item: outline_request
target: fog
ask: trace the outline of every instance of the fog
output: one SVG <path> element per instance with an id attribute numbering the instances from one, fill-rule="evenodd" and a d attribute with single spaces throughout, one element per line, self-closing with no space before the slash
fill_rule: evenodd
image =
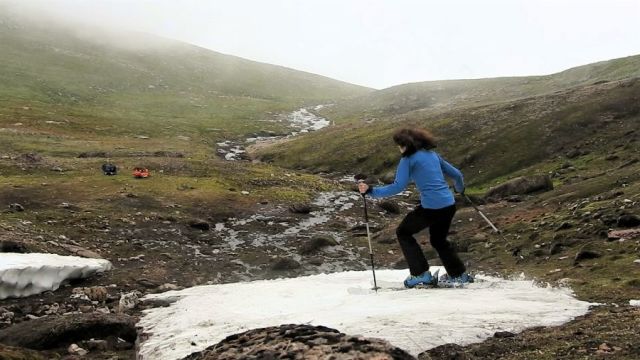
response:
<path id="1" fill-rule="evenodd" d="M 583 64 L 640 53 L 640 2 L 633 0 L 486 0 L 423 1 L 419 0 L 304 0 L 236 0 L 230 1 L 172 0 L 62 0 L 54 1 L 32 0 L 0 0 L 3 13 L 30 17 L 41 23 L 56 21 L 78 27 L 78 23 L 111 29 L 109 36 L 118 43 L 130 46 L 150 45 L 149 38 L 141 42 L 134 41 L 140 35 L 132 36 L 126 31 L 144 32 L 190 43 L 216 51 L 249 59 L 298 69 L 369 87 L 382 88 L 403 83 L 431 80 L 548 74 Z M 85 27 L 78 33 L 87 34 Z"/>

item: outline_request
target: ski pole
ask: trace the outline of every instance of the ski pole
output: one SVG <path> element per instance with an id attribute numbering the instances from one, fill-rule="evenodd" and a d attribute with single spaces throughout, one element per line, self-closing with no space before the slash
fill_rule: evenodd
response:
<path id="1" fill-rule="evenodd" d="M 515 247 L 505 238 L 503 234 L 488 218 L 474 203 L 467 195 L 463 193 L 463 195 L 468 202 L 478 213 L 487 223 L 494 231 L 495 233 L 499 234 L 501 238 L 506 244 L 512 248 L 512 256 L 518 256 L 520 251 L 519 247 Z"/>
<path id="2" fill-rule="evenodd" d="M 377 292 L 378 289 L 377 284 L 375 272 L 375 266 L 371 240 L 369 224 L 367 207 L 367 203 L 366 199 L 365 194 L 361 193 L 362 198 L 364 203 L 364 213 L 367 236 L 369 248 L 369 253 L 370 257 L 373 276 L 374 284 L 374 290 Z M 358 183 L 363 182 L 363 180 L 359 180 Z"/>

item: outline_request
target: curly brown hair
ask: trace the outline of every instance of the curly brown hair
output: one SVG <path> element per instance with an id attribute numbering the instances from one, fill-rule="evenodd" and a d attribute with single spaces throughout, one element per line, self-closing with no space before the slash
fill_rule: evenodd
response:
<path id="1" fill-rule="evenodd" d="M 417 128 L 401 128 L 394 133 L 393 138 L 394 142 L 398 145 L 406 148 L 402 155 L 405 156 L 409 156 L 421 149 L 430 150 L 436 147 L 436 143 L 433 135 L 428 130 Z"/>

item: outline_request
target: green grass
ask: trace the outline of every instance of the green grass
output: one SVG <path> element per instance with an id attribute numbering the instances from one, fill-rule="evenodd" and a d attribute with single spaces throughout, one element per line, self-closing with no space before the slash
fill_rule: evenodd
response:
<path id="1" fill-rule="evenodd" d="M 438 114 L 428 114 L 418 111 L 368 124 L 344 123 L 280 145 L 264 151 L 261 158 L 283 166 L 308 169 L 314 171 L 360 172 L 379 175 L 395 169 L 399 155 L 391 140 L 392 131 L 401 126 L 417 126 L 430 128 L 442 142 L 438 149 L 449 161 L 463 169 L 469 187 L 485 188 L 505 179 L 520 175 L 546 173 L 556 169 L 568 159 L 564 156 L 575 148 L 591 154 L 577 158 L 575 166 L 579 166 L 590 157 L 600 159 L 587 166 L 602 170 L 613 163 L 601 159 L 614 151 L 623 159 L 631 159 L 639 152 L 637 125 L 640 120 L 640 81 L 631 78 L 622 82 L 575 88 L 552 95 L 537 96 L 514 101 L 468 108 L 454 108 Z"/>

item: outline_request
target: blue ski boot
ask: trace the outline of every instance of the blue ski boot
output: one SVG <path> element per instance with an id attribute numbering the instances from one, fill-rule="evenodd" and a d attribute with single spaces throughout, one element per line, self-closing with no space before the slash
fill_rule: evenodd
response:
<path id="1" fill-rule="evenodd" d="M 420 275 L 416 276 L 411 275 L 404 280 L 404 286 L 407 288 L 413 288 L 418 285 L 432 286 L 436 286 L 438 281 L 437 273 L 434 277 L 429 271 L 426 271 Z"/>
<path id="2" fill-rule="evenodd" d="M 474 282 L 474 278 L 466 272 L 456 277 L 452 277 L 447 274 L 443 275 L 439 280 L 439 284 L 444 287 L 461 287 L 467 284 Z"/>

